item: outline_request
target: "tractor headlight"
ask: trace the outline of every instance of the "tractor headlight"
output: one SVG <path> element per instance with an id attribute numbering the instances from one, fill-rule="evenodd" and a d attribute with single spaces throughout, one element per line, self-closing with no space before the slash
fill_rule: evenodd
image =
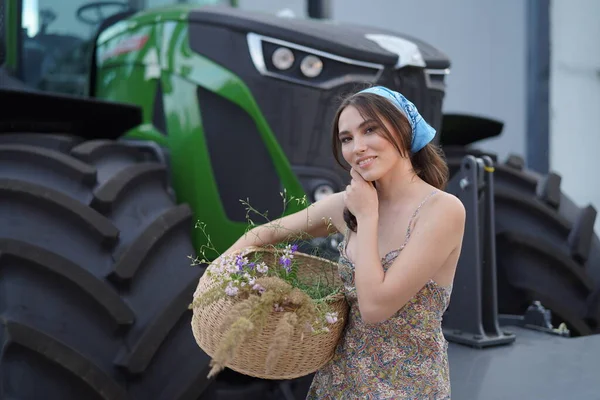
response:
<path id="1" fill-rule="evenodd" d="M 306 77 L 311 78 L 315 78 L 320 74 L 323 69 L 323 63 L 318 57 L 311 55 L 307 55 L 309 56 L 304 57 L 301 63 L 300 67 L 301 71 Z"/>
<path id="2" fill-rule="evenodd" d="M 283 71 L 289 69 L 293 64 L 295 59 L 293 52 L 289 48 L 283 47 L 278 47 L 273 53 L 272 58 L 272 62 L 274 66 L 278 69 Z"/>
<path id="3" fill-rule="evenodd" d="M 313 198 L 315 202 L 316 202 L 325 198 L 335 193 L 334 188 L 331 186 L 327 184 L 322 184 L 315 188 L 313 192 Z"/>
<path id="4" fill-rule="evenodd" d="M 303 85 L 327 89 L 351 82 L 377 82 L 384 69 L 384 65 L 346 58 L 330 53 L 274 38 L 264 36 L 250 32 L 247 36 L 247 41 L 252 62 L 257 70 L 263 75 Z"/>

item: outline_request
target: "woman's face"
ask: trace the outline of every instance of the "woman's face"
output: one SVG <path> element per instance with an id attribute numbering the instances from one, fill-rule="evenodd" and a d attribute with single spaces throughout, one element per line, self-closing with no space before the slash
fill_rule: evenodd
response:
<path id="1" fill-rule="evenodd" d="M 338 137 L 341 147 L 342 155 L 346 162 L 363 177 L 366 181 L 375 181 L 379 179 L 396 166 L 401 157 L 396 147 L 383 136 L 383 132 L 377 121 L 373 120 L 365 120 L 354 106 L 348 106 L 341 112 L 338 123 Z M 390 132 L 394 132 L 390 125 L 386 124 L 386 129 Z"/>

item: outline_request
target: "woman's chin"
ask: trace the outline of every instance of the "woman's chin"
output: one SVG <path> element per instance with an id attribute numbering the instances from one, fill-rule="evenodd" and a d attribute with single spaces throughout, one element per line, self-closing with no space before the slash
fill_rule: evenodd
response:
<path id="1" fill-rule="evenodd" d="M 365 181 L 369 182 L 373 182 L 379 179 L 380 178 L 379 174 L 374 173 L 374 171 L 359 171 L 360 174 Z"/>

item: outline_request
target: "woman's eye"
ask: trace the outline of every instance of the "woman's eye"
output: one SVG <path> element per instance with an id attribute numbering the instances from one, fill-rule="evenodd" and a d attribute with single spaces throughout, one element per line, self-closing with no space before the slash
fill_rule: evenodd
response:
<path id="1" fill-rule="evenodd" d="M 370 126 L 372 127 L 368 127 L 365 132 L 368 133 L 373 133 L 376 129 L 378 127 L 374 126 Z"/>
<path id="2" fill-rule="evenodd" d="M 351 138 L 345 137 L 340 139 L 341 143 L 347 143 L 350 139 Z"/>

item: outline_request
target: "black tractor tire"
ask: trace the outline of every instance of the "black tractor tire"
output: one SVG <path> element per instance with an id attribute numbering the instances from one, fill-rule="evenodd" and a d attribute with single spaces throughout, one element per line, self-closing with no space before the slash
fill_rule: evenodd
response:
<path id="1" fill-rule="evenodd" d="M 195 256 L 192 241 L 192 213 L 188 204 L 177 205 L 169 190 L 167 167 L 156 160 L 152 151 L 109 140 L 86 141 L 72 136 L 39 134 L 3 134 L 0 140 L 0 398 L 60 400 L 81 399 L 149 399 L 164 400 L 209 398 L 207 388 L 212 386 L 207 379 L 209 358 L 197 346 L 190 328 L 191 312 L 188 308 L 203 267 L 191 267 L 188 256 Z"/>
<path id="2" fill-rule="evenodd" d="M 600 240 L 594 230 L 596 211 L 592 205 L 580 208 L 560 189 L 561 176 L 553 172 L 545 176 L 527 169 L 522 157 L 511 155 L 503 162 L 498 161 L 496 155 L 474 149 L 455 147 L 444 149 L 452 176 L 459 169 L 461 157 L 468 154 L 476 156 L 488 155 L 496 161 L 494 176 L 495 208 L 496 262 L 498 281 L 498 307 L 501 314 L 523 315 L 532 301 L 539 301 L 552 312 L 554 327 L 564 321 L 574 337 L 600 332 Z"/>

